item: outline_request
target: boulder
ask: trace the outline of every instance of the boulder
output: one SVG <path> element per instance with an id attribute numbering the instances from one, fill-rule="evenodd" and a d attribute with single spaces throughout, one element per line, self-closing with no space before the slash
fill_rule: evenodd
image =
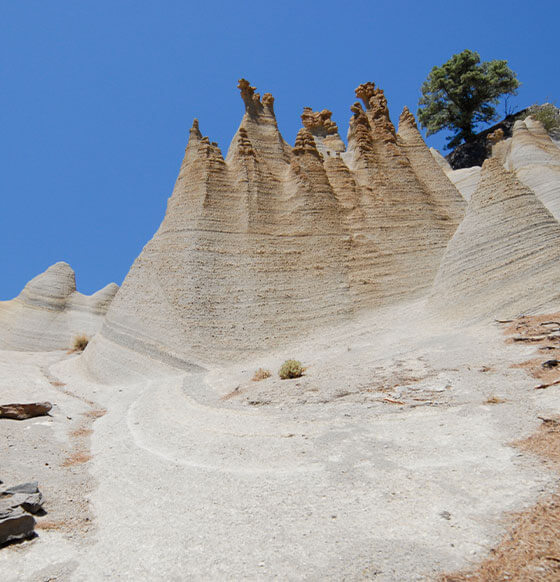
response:
<path id="1" fill-rule="evenodd" d="M 28 539 L 34 536 L 35 519 L 31 515 L 19 507 L 14 509 L 0 510 L 0 546 L 13 541 Z"/>

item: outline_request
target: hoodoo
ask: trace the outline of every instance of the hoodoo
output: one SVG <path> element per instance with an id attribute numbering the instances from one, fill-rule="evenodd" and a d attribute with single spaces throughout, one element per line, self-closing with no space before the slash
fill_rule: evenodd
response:
<path id="1" fill-rule="evenodd" d="M 514 126 L 512 137 L 504 141 L 498 142 L 493 148 L 494 155 L 501 159 L 507 169 L 514 171 L 521 181 L 531 189 L 554 216 L 558 221 L 560 217 L 560 149 L 552 140 L 540 122 L 531 116 L 522 121 L 517 121 Z"/>
<path id="2" fill-rule="evenodd" d="M 246 111 L 225 159 L 217 145 L 203 137 L 195 120 L 175 187 L 162 224 L 133 265 L 107 315 L 100 335 L 85 353 L 91 365 L 104 352 L 103 343 L 125 347 L 177 365 L 242 358 L 252 352 L 288 343 L 307 331 L 347 319 L 362 308 L 382 305 L 430 288 L 444 249 L 461 219 L 463 201 L 437 164 L 425 162 L 429 153 L 419 135 L 398 137 L 390 120 L 384 93 L 369 82 L 355 90 L 366 106 L 353 105 L 347 152 L 328 110 L 317 112 L 305 107 L 302 117 L 303 126 L 292 149 L 282 138 L 275 118 L 273 97 L 267 93 L 261 97 L 247 80 L 238 82 Z"/>
<path id="3" fill-rule="evenodd" d="M 475 317 L 514 317 L 522 313 L 533 313 L 546 308 L 554 308 L 560 299 L 560 225 L 534 194 L 512 173 L 505 170 L 498 159 L 490 158 L 484 163 L 480 182 L 468 205 L 466 216 L 449 244 L 434 284 L 431 300 L 435 311 L 451 316 L 469 319 Z"/>
<path id="4" fill-rule="evenodd" d="M 73 337 L 82 334 L 91 336 L 97 332 L 101 325 L 104 316 L 118 288 L 113 282 L 89 297 L 76 291 L 75 273 L 67 263 L 58 262 L 30 281 L 14 300 L 0 302 L 0 349 L 28 351 L 45 351 L 70 348 Z"/>

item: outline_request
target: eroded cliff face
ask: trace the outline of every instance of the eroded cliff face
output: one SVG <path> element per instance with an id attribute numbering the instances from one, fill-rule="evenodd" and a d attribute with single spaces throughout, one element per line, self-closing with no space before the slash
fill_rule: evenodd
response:
<path id="1" fill-rule="evenodd" d="M 282 138 L 274 115 L 274 99 L 269 93 L 262 96 L 244 79 L 238 83 L 246 110 L 225 159 L 217 145 L 201 134 L 197 121 L 193 124 L 181 169 L 162 224 L 133 265 L 107 315 L 98 344 L 103 340 L 176 364 L 215 362 L 246 357 L 251 353 L 293 341 L 307 331 L 351 318 L 360 309 L 374 307 L 421 293 L 431 285 L 445 247 L 460 222 L 464 202 L 429 153 L 408 113 L 398 137 L 390 120 L 384 93 L 369 82 L 355 90 L 363 105 L 353 104 L 347 151 L 328 110 L 317 112 L 305 107 L 302 117 L 303 126 L 292 149 Z M 99 348 L 94 344 L 85 352 L 93 366 Z"/>

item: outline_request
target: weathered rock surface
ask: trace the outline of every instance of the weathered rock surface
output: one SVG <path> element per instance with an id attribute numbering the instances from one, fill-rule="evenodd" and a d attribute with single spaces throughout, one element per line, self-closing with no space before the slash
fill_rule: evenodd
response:
<path id="1" fill-rule="evenodd" d="M 3 490 L 0 494 L 0 546 L 10 542 L 22 540 L 30 538 L 34 536 L 34 529 L 36 522 L 31 513 L 39 513 L 42 509 L 42 496 L 39 490 L 37 482 L 33 482 L 20 485 Z"/>
<path id="2" fill-rule="evenodd" d="M 453 170 L 445 158 L 434 148 L 430 148 L 430 151 L 435 160 L 466 201 L 470 200 L 472 193 L 476 190 L 480 177 L 481 166 L 474 166 L 457 170 Z"/>
<path id="3" fill-rule="evenodd" d="M 391 122 L 384 93 L 370 82 L 360 86 L 355 93 L 364 103 L 353 105 L 346 153 L 329 111 L 314 112 L 306 107 L 294 149 L 285 142 L 278 129 L 271 94 L 260 95 L 245 79 L 238 83 L 246 111 L 225 160 L 218 146 L 202 135 L 195 120 L 182 165 L 163 223 L 137 259 L 108 311 L 100 336 L 92 341 L 83 357 L 92 364 L 101 351 L 113 352 L 117 345 L 178 365 L 236 358 L 290 341 L 310 330 L 348 318 L 362 308 L 384 305 L 429 289 L 445 247 L 461 219 L 463 202 L 437 165 L 428 160 L 428 152 L 413 128 L 407 129 L 399 139 Z"/>
<path id="4" fill-rule="evenodd" d="M 52 404 L 49 402 L 36 402 L 34 403 L 16 403 L 0 405 L 0 418 L 5 418 L 9 419 L 22 420 L 39 416 L 43 416 L 48 414 L 52 408 Z"/>
<path id="5" fill-rule="evenodd" d="M 539 199 L 557 219 L 560 219 L 560 148 L 550 137 L 540 122 L 532 117 L 528 117 L 523 121 L 517 121 L 513 129 L 513 135 L 510 139 L 497 143 L 493 148 L 493 155 L 501 160 L 506 168 L 515 172 L 521 181 L 534 191 Z"/>
<path id="6" fill-rule="evenodd" d="M 14 300 L 0 302 L 0 349 L 27 351 L 45 351 L 69 348 L 74 337 L 79 334 L 94 335 L 101 325 L 102 320 L 118 288 L 113 282 L 90 297 L 77 292 L 74 272 L 67 263 L 59 262 L 52 266 L 29 282 L 18 296 Z"/>
<path id="7" fill-rule="evenodd" d="M 454 317 L 470 318 L 483 317 L 512 317 L 524 312 L 535 312 L 558 305 L 560 298 L 560 225 L 534 194 L 512 173 L 505 170 L 498 159 L 492 157 L 484 163 L 480 182 L 469 203 L 465 218 L 449 243 L 432 289 L 431 302 L 435 311 Z"/>

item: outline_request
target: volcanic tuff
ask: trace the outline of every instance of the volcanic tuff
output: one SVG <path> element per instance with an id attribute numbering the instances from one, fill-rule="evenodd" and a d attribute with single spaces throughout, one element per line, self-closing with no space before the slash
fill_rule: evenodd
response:
<path id="1" fill-rule="evenodd" d="M 537 196 L 556 218 L 560 220 L 560 148 L 555 144 L 539 121 L 530 116 L 523 121 L 517 121 L 514 126 L 512 138 L 498 143 L 493 147 L 493 155 L 502 160 L 506 168 L 514 171 L 521 181 L 533 190 Z"/>
<path id="2" fill-rule="evenodd" d="M 403 118 L 398 136 L 389 117 L 385 95 L 370 82 L 359 86 L 355 94 L 363 101 L 352 106 L 347 152 L 328 110 L 317 112 L 305 107 L 302 117 L 303 125 L 292 148 L 283 140 L 276 122 L 273 97 L 267 93 L 261 97 L 245 79 L 238 83 L 246 111 L 225 160 L 218 146 L 202 135 L 195 119 L 179 175 L 162 224 L 136 260 L 108 312 L 102 331 L 85 353 L 90 362 L 102 351 L 101 342 L 116 344 L 171 362 L 201 362 L 246 356 L 250 352 L 292 341 L 308 330 L 343 320 L 364 307 L 374 307 L 418 294 L 430 287 L 446 244 L 461 220 L 464 202 L 431 157 L 408 112 Z"/>
<path id="3" fill-rule="evenodd" d="M 0 349 L 6 349 L 24 351 L 45 351 L 69 348 L 73 338 L 80 334 L 92 335 L 97 332 L 110 303 L 119 287 L 113 282 L 89 297 L 77 292 L 74 272 L 67 263 L 58 262 L 30 281 L 14 300 L 0 302 Z"/>
<path id="4" fill-rule="evenodd" d="M 470 319 L 474 317 L 514 317 L 522 313 L 538 311 L 558 304 L 560 297 L 560 225 L 529 188 L 522 183 L 514 174 L 507 171 L 496 157 L 484 161 L 480 182 L 468 205 L 466 216 L 449 243 L 433 286 L 431 300 L 434 311 L 448 316 Z"/>

